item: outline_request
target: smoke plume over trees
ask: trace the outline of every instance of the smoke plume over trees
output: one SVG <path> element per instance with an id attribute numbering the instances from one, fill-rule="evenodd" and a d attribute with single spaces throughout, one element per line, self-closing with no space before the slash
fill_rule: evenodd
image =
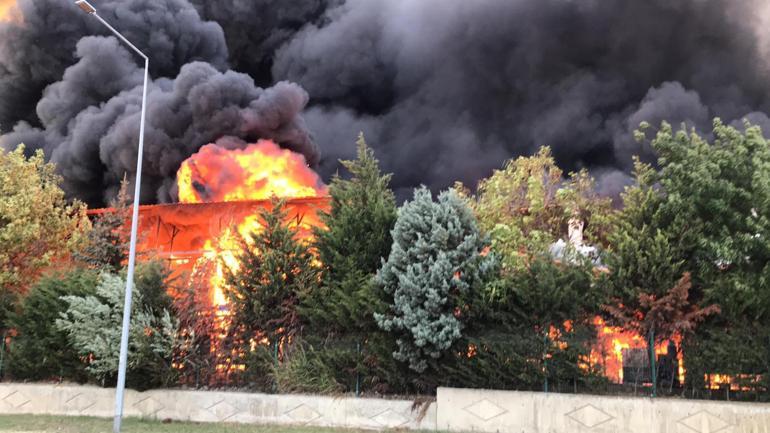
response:
<path id="1" fill-rule="evenodd" d="M 205 2 L 201 0 L 93 0 L 102 15 L 151 56 L 153 82 L 147 142 L 148 173 L 146 202 L 175 200 L 171 187 L 179 163 L 203 145 L 229 134 L 242 139 L 269 138 L 302 153 L 327 178 L 338 169 L 338 159 L 354 156 L 350 140 L 363 130 L 388 171 L 394 172 L 393 185 L 401 198 L 420 183 L 437 190 L 460 180 L 471 186 L 510 157 L 533 153 L 542 145 L 550 145 L 559 165 L 569 170 L 588 168 L 597 178 L 600 192 L 613 195 L 628 181 L 632 154 L 653 161 L 652 149 L 633 140 L 632 132 L 643 120 L 659 126 L 661 119 L 707 131 L 714 115 L 740 127 L 744 117 L 770 131 L 770 47 L 765 25 L 768 9 L 763 0 L 651 0 L 640 2 L 613 0 L 448 0 L 277 0 Z M 140 73 L 135 60 L 110 37 L 100 25 L 65 0 L 18 0 L 17 16 L 0 23 L 0 143 L 8 149 L 24 139 L 30 149 L 43 148 L 51 160 L 58 163 L 69 194 L 97 205 L 113 195 L 125 171 L 131 177 L 135 149 Z"/>

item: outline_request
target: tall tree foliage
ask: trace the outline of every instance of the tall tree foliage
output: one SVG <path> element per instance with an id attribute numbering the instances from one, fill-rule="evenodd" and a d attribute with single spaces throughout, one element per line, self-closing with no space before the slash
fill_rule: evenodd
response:
<path id="1" fill-rule="evenodd" d="M 473 214 L 463 199 L 453 190 L 441 193 L 435 203 L 429 190 L 423 187 L 414 191 L 414 199 L 401 207 L 392 233 L 393 243 L 389 257 L 377 274 L 376 283 L 388 296 L 388 311 L 384 314 L 376 314 L 377 322 L 382 329 L 395 335 L 398 349 L 394 354 L 395 359 L 408 362 L 411 369 L 420 372 L 426 370 L 429 360 L 440 358 L 461 337 L 469 305 L 480 289 L 486 273 L 490 271 L 495 261 L 493 256 L 483 254 L 487 244 L 480 232 Z"/>
<path id="2" fill-rule="evenodd" d="M 39 150 L 29 157 L 25 157 L 24 145 L 20 145 L 15 151 L 0 151 L 0 296 L 7 301 L 23 291 L 39 275 L 40 271 L 56 261 L 68 256 L 82 238 L 82 233 L 88 226 L 84 206 L 79 203 L 70 204 L 66 201 L 64 192 L 59 186 L 61 179 L 55 172 L 54 165 L 45 162 L 43 152 Z"/>
<path id="3" fill-rule="evenodd" d="M 272 199 L 271 208 L 261 210 L 259 214 L 261 230 L 253 232 L 240 242 L 241 246 L 236 257 L 239 264 L 238 269 L 227 268 L 225 293 L 231 304 L 233 338 L 248 348 L 251 342 L 266 337 L 272 343 L 277 344 L 296 334 L 300 328 L 297 306 L 300 298 L 318 286 L 319 270 L 311 250 L 305 241 L 298 238 L 298 229 L 290 224 L 283 200 Z"/>
<path id="4" fill-rule="evenodd" d="M 95 290 L 98 283 L 98 274 L 91 270 L 76 269 L 66 274 L 55 274 L 44 277 L 31 288 L 20 304 L 19 309 L 10 316 L 10 325 L 15 331 L 16 335 L 11 341 L 7 368 L 12 378 L 19 380 L 47 380 L 57 378 L 69 380 L 85 381 L 87 377 L 81 355 L 68 341 L 67 334 L 56 327 L 55 322 L 68 307 L 60 298 L 64 296 L 76 296 L 83 297 L 95 294 Z"/>
<path id="5" fill-rule="evenodd" d="M 490 177 L 479 182 L 477 193 L 470 201 L 482 229 L 490 235 L 493 249 L 501 259 L 504 274 L 527 266 L 529 256 L 543 253 L 556 240 L 566 235 L 568 219 L 576 216 L 587 221 L 585 235 L 588 243 L 603 244 L 606 238 L 610 208 L 610 200 L 601 197 L 595 192 L 593 179 L 584 171 L 573 173 L 565 180 L 563 171 L 557 167 L 548 147 L 542 147 L 538 153 L 530 157 L 521 157 L 508 161 L 503 169 L 494 171 Z"/>
<path id="6" fill-rule="evenodd" d="M 388 187 L 392 175 L 381 173 L 372 149 L 366 143 L 364 137 L 360 134 L 357 144 L 357 160 L 340 161 L 350 174 L 349 178 L 336 175 L 330 182 L 331 210 L 321 216 L 324 227 L 315 230 L 315 244 L 319 259 L 323 266 L 323 286 L 303 303 L 303 313 L 310 321 L 310 332 L 329 333 L 364 334 L 377 329 L 373 314 L 381 302 L 371 282 L 383 258 L 388 256 L 392 242 L 390 232 L 395 222 L 397 213 L 394 194 Z"/>
<path id="7" fill-rule="evenodd" d="M 126 282 L 124 277 L 102 272 L 95 294 L 86 296 L 68 295 L 61 298 L 66 306 L 66 310 L 56 321 L 57 328 L 66 334 L 68 339 L 77 352 L 87 361 L 87 371 L 103 384 L 112 383 L 116 378 L 123 313 L 122 309 Z M 146 307 L 142 288 L 138 284 L 134 288 L 129 341 L 128 375 L 129 385 L 142 389 L 170 385 L 176 377 L 176 370 L 171 367 L 172 356 L 176 342 L 177 323 L 170 311 L 163 309 L 154 312 Z"/>
<path id="8" fill-rule="evenodd" d="M 631 231 L 625 242 L 632 247 L 618 250 L 618 255 L 630 264 L 621 268 L 632 269 L 640 264 L 658 262 L 663 270 L 670 267 L 675 271 L 667 274 L 666 279 L 678 278 L 677 272 L 690 272 L 692 277 L 690 296 L 704 308 L 714 304 L 720 305 L 722 314 L 712 316 L 684 347 L 709 348 L 708 353 L 724 353 L 719 358 L 707 359 L 699 354 L 706 351 L 694 350 L 687 353 L 688 365 L 694 368 L 689 378 L 703 377 L 704 372 L 735 374 L 764 371 L 770 363 L 770 358 L 763 349 L 767 344 L 767 335 L 761 332 L 770 315 L 770 245 L 767 241 L 770 227 L 770 148 L 760 128 L 746 124 L 743 132 L 716 119 L 714 123 L 712 143 L 696 133 L 683 130 L 675 132 L 671 126 L 664 123 L 650 143 L 658 156 L 658 173 L 649 173 L 647 185 L 658 185 L 659 193 L 643 206 L 626 206 L 624 214 L 636 212 L 647 216 L 646 225 L 646 236 Z M 674 280 L 667 286 L 662 283 L 656 288 L 649 284 L 644 292 L 658 294 L 674 286 Z M 738 329 L 745 330 L 745 342 L 732 346 L 736 340 L 727 336 Z M 644 239 L 656 248 L 633 247 L 631 238 Z M 755 363 L 757 353 L 765 353 L 765 361 Z M 616 288 L 629 276 L 618 274 Z M 645 138 L 644 131 L 649 125 L 644 125 L 637 135 L 640 140 Z M 745 347 L 753 347 L 752 353 L 745 352 Z M 644 281 L 638 273 L 636 281 Z M 630 254 L 635 248 L 637 257 Z"/>
<path id="9" fill-rule="evenodd" d="M 128 182 L 125 178 L 121 183 L 118 195 L 110 203 L 110 207 L 96 217 L 91 229 L 87 233 L 86 239 L 82 248 L 75 253 L 75 258 L 93 268 L 105 270 L 109 272 L 119 272 L 127 261 L 128 255 L 130 232 L 128 225 L 130 221 L 130 212 L 131 198 L 128 192 Z"/>
<path id="10" fill-rule="evenodd" d="M 499 376 L 496 386 L 508 388 L 541 388 L 548 378 L 576 380 L 594 372 L 578 368 L 578 360 L 589 352 L 594 333 L 591 322 L 605 299 L 603 291 L 597 283 L 599 272 L 590 258 L 582 256 L 572 245 L 566 245 L 561 257 L 554 257 L 550 249 L 557 240 L 567 238 L 569 220 L 576 217 L 585 223 L 585 239 L 599 247 L 605 244 L 611 209 L 611 201 L 596 194 L 593 179 L 584 171 L 566 176 L 556 165 L 549 148 L 543 147 L 536 155 L 509 160 L 503 168 L 480 182 L 475 196 L 469 196 L 469 200 L 483 228 L 491 238 L 492 250 L 501 262 L 501 271 L 497 278 L 485 288 L 484 301 L 479 307 L 469 332 L 469 343 L 475 355 L 468 361 L 467 368 L 458 367 L 457 375 L 466 378 L 463 386 L 490 386 L 486 378 Z"/>

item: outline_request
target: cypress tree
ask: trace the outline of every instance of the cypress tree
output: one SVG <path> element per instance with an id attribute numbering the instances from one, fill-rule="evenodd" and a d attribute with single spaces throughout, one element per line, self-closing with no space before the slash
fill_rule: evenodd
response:
<path id="1" fill-rule="evenodd" d="M 10 346 L 8 365 L 8 369 L 12 377 L 18 380 L 46 380 L 57 378 L 82 382 L 87 379 L 85 368 L 76 350 L 69 342 L 66 333 L 58 329 L 54 324 L 67 309 L 67 304 L 61 301 L 61 296 L 86 296 L 93 295 L 98 284 L 98 274 L 92 270 L 76 269 L 64 275 L 51 275 L 43 278 L 33 286 L 21 303 L 18 311 L 10 316 L 10 325 L 17 333 Z"/>
<path id="2" fill-rule="evenodd" d="M 283 201 L 273 199 L 271 209 L 263 209 L 259 214 L 262 229 L 251 233 L 247 238 L 241 239 L 241 247 L 236 257 L 240 265 L 238 270 L 227 268 L 225 293 L 231 304 L 233 338 L 248 349 L 252 340 L 265 336 L 273 343 L 277 343 L 297 333 L 300 325 L 297 313 L 297 307 L 300 296 L 318 286 L 319 271 L 310 248 L 298 236 L 297 228 L 290 226 Z"/>
<path id="3" fill-rule="evenodd" d="M 331 201 L 330 211 L 321 215 L 325 228 L 315 229 L 315 245 L 320 260 L 323 265 L 323 285 L 302 303 L 302 315 L 307 318 L 311 327 L 310 331 L 318 335 L 337 334 L 361 334 L 376 331 L 377 327 L 372 314 L 381 309 L 381 303 L 371 281 L 382 259 L 388 256 L 392 240 L 390 235 L 397 213 L 394 194 L 389 188 L 391 174 L 381 174 L 377 160 L 361 133 L 357 142 L 357 159 L 340 162 L 350 174 L 350 179 L 335 175 L 329 186 Z"/>

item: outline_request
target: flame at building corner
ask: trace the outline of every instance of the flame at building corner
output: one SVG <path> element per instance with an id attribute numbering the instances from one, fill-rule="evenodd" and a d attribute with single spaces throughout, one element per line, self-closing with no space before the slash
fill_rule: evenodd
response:
<path id="1" fill-rule="evenodd" d="M 326 188 L 317 174 L 309 168 L 303 155 L 279 147 L 273 141 L 262 140 L 243 149 L 229 150 L 217 144 L 206 145 L 184 162 L 177 173 L 177 183 L 180 203 L 224 202 L 248 200 L 264 200 L 275 196 L 281 198 L 318 197 L 326 194 Z"/>

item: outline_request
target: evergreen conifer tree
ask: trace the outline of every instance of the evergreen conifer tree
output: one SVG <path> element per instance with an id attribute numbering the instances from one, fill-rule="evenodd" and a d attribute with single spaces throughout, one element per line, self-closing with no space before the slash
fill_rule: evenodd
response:
<path id="1" fill-rule="evenodd" d="M 56 328 L 55 323 L 67 309 L 67 304 L 60 299 L 64 296 L 86 296 L 93 295 L 98 284 L 98 275 L 94 270 L 76 269 L 64 275 L 50 275 L 43 278 L 34 285 L 20 303 L 19 309 L 10 316 L 10 325 L 18 335 L 11 341 L 7 366 L 12 378 L 19 380 L 47 380 L 56 378 L 81 382 L 87 380 L 85 365 L 81 362 L 79 354 L 68 341 L 66 333 Z"/>
<path id="2" fill-rule="evenodd" d="M 434 203 L 430 190 L 423 187 L 415 190 L 413 201 L 403 204 L 392 232 L 393 243 L 389 257 L 376 276 L 376 283 L 388 297 L 388 313 L 375 315 L 380 328 L 395 335 L 398 349 L 393 356 L 399 360 L 408 361 L 410 368 L 418 372 L 425 371 L 430 359 L 438 359 L 460 338 L 470 300 L 494 263 L 494 257 L 482 254 L 488 244 L 480 233 L 473 214 L 463 199 L 453 190 L 442 192 Z"/>
<path id="3" fill-rule="evenodd" d="M 118 194 L 110 203 L 110 208 L 96 218 L 91 229 L 88 233 L 86 241 L 82 249 L 74 254 L 76 259 L 92 268 L 105 270 L 109 272 L 119 272 L 128 259 L 128 249 L 130 234 L 127 224 L 130 220 L 130 213 L 131 199 L 128 192 L 128 181 L 124 178 L 121 184 Z"/>
<path id="4" fill-rule="evenodd" d="M 232 315 L 232 338 L 246 348 L 250 348 L 250 342 L 264 336 L 272 343 L 279 343 L 297 333 L 300 327 L 297 311 L 299 298 L 319 285 L 319 269 L 314 263 L 314 257 L 308 245 L 299 239 L 296 227 L 290 226 L 283 201 L 273 199 L 271 209 L 263 209 L 259 215 L 262 228 L 240 241 L 241 247 L 236 257 L 239 263 L 239 269 L 227 269 L 225 293 L 230 302 Z"/>
<path id="5" fill-rule="evenodd" d="M 337 175 L 330 182 L 331 210 L 321 216 L 325 228 L 315 229 L 315 244 L 319 259 L 323 265 L 323 283 L 321 288 L 303 302 L 302 315 L 308 318 L 312 332 L 319 334 L 335 333 L 360 334 L 378 329 L 372 314 L 380 309 L 381 302 L 372 284 L 372 279 L 382 259 L 388 256 L 392 242 L 390 232 L 395 222 L 397 213 L 394 195 L 388 186 L 391 175 L 382 175 L 373 152 L 361 133 L 357 142 L 357 160 L 340 161 L 351 175 L 349 179 Z"/>

